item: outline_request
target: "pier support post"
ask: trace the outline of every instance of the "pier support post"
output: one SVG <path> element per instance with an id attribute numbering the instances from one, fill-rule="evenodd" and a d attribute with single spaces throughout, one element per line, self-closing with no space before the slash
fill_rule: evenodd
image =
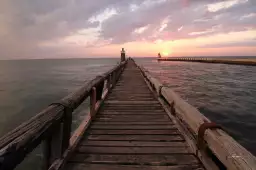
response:
<path id="1" fill-rule="evenodd" d="M 113 75 L 111 77 L 112 81 L 111 79 L 112 83 L 112 87 L 116 86 L 115 85 L 116 79 L 116 72 L 113 72 Z"/>
<path id="2" fill-rule="evenodd" d="M 52 131 L 48 136 L 43 143 L 43 155 L 44 159 L 43 168 L 45 170 L 47 170 L 52 163 L 59 158 L 61 158 L 62 153 L 62 149 L 63 145 L 62 146 L 63 138 L 63 130 L 64 124 L 65 123 L 61 122 L 52 127 Z"/>
<path id="3" fill-rule="evenodd" d="M 109 90 L 111 87 L 111 74 L 110 74 L 107 79 L 107 89 Z"/>
<path id="4" fill-rule="evenodd" d="M 97 98 L 96 89 L 94 86 L 91 91 L 90 100 L 90 114 L 91 118 L 93 118 L 95 114 L 95 109 L 97 100 L 95 99 Z"/>
<path id="5" fill-rule="evenodd" d="M 43 160 L 42 167 L 43 165 L 42 170 L 48 170 L 49 166 L 51 165 L 50 161 L 51 151 L 50 143 L 51 139 L 48 139 L 51 137 L 47 137 L 49 138 L 45 140 L 42 144 L 42 150 L 43 158 L 42 162 Z"/>
<path id="6" fill-rule="evenodd" d="M 102 99 L 102 95 L 104 86 L 104 81 L 102 82 L 101 83 L 97 85 L 96 90 L 96 101 L 101 100 Z"/>
<path id="7" fill-rule="evenodd" d="M 67 148 L 68 148 L 70 143 L 69 142 L 70 137 L 71 139 L 72 123 L 72 110 L 73 112 L 72 108 L 67 108 L 67 106 L 64 110 L 63 123 L 62 122 L 63 126 L 62 130 L 63 135 L 62 142 L 62 149 L 61 153 L 63 154 Z"/>

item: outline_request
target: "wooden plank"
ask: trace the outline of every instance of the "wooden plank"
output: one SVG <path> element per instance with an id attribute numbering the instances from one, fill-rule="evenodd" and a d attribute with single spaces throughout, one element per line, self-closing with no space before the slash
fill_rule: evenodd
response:
<path id="1" fill-rule="evenodd" d="M 145 95 L 141 94 L 137 94 L 139 93 L 132 95 L 131 96 L 128 90 L 127 93 L 123 93 L 113 94 L 109 97 L 113 98 L 117 97 L 132 98 L 148 98 L 155 99 L 153 95 L 151 94 L 146 94 L 148 95 L 144 94 Z"/>
<path id="2" fill-rule="evenodd" d="M 112 119 L 134 119 L 141 120 L 160 119 L 170 120 L 171 119 L 167 116 L 169 115 L 163 115 L 159 114 L 158 116 L 158 114 L 154 115 L 125 115 L 121 116 L 113 115 L 106 115 L 102 114 L 104 115 L 98 115 L 97 118 L 101 119 L 105 118 Z"/>
<path id="3" fill-rule="evenodd" d="M 135 115 L 139 114 L 149 114 L 153 116 L 154 115 L 158 116 L 158 115 L 162 116 L 166 116 L 167 115 L 163 110 L 157 109 L 159 110 L 151 109 L 133 109 L 129 108 L 131 109 L 105 109 L 101 111 L 98 115 L 102 114 L 103 115 L 105 114 L 103 113 L 110 114 L 112 113 L 116 115 L 117 114 L 127 114 L 127 116 L 137 114 Z M 140 115 L 142 116 L 144 115 Z"/>
<path id="4" fill-rule="evenodd" d="M 153 154 L 151 155 L 158 154 L 186 154 L 190 153 L 187 147 L 118 147 L 92 146 L 80 146 L 76 148 L 76 152 L 90 154 Z"/>
<path id="5" fill-rule="evenodd" d="M 103 130 L 91 130 L 87 133 L 94 135 L 106 134 L 107 135 L 139 135 L 139 134 L 143 135 L 147 134 L 145 135 L 151 135 L 149 134 L 156 135 L 175 135 L 180 134 L 177 129 L 165 130 L 137 130 L 139 129 L 133 130 L 126 130 L 128 129 L 122 130 L 115 130 L 105 129 Z"/>
<path id="6" fill-rule="evenodd" d="M 149 96 L 154 97 L 154 96 L 151 92 L 150 94 L 148 89 L 142 89 L 139 87 L 134 87 L 132 88 L 136 88 L 141 91 L 137 91 L 132 89 L 124 89 L 120 90 L 114 89 L 112 93 L 111 94 L 111 95 L 116 96 L 118 96 L 120 94 L 129 94 L 129 97 L 136 96 L 141 96 L 139 95 L 144 96 Z M 129 93 L 131 91 L 134 93 Z M 123 88 L 122 86 L 121 88 Z"/>
<path id="7" fill-rule="evenodd" d="M 133 111 L 135 112 L 129 111 L 131 112 L 127 111 L 106 111 L 99 113 L 98 116 L 103 115 L 103 116 L 106 115 L 117 115 L 121 116 L 126 115 L 141 115 L 139 116 L 148 115 L 166 115 L 165 113 L 161 111 L 162 112 L 145 112 L 139 111 L 141 112 Z"/>
<path id="8" fill-rule="evenodd" d="M 114 141 L 118 141 L 116 140 L 123 141 L 182 141 L 184 140 L 181 136 L 177 135 L 143 135 L 89 135 L 85 137 L 85 139 L 92 140 L 99 140 Z"/>
<path id="9" fill-rule="evenodd" d="M 67 165 L 66 170 L 105 170 L 202 170 L 204 169 L 201 165 L 195 164 L 197 165 L 183 165 L 165 166 L 159 166 L 135 165 L 115 165 L 97 164 L 82 164 L 74 163 L 70 163 L 68 164 Z"/>
<path id="10" fill-rule="evenodd" d="M 158 117 L 156 118 L 152 117 L 154 118 L 150 117 L 152 118 L 145 117 L 137 118 L 132 117 L 128 118 L 130 117 L 126 118 L 128 117 L 124 118 L 123 116 L 121 117 L 98 117 L 94 120 L 99 121 L 105 121 L 114 122 L 114 121 L 118 122 L 122 121 L 131 122 L 135 122 L 146 121 L 153 122 L 153 121 L 157 122 L 170 121 L 170 119 Z"/>
<path id="11" fill-rule="evenodd" d="M 163 109 L 159 103 L 157 104 L 114 104 L 116 105 L 112 104 L 104 104 L 104 108 L 127 108 L 131 107 L 136 108 L 144 108 L 148 107 L 150 108 L 159 109 L 163 110 Z"/>
<path id="12" fill-rule="evenodd" d="M 146 125 L 144 126 L 160 125 L 165 125 L 169 126 L 170 125 L 174 125 L 174 123 L 173 122 L 165 121 L 155 121 L 157 122 L 153 121 L 149 122 L 150 121 L 144 122 L 145 121 L 133 122 L 122 121 L 118 122 L 104 121 L 96 121 L 91 124 L 93 125 L 107 125 L 111 126 L 116 125 L 122 126 L 127 125 L 131 126 L 138 125 L 142 126 Z"/>
<path id="13" fill-rule="evenodd" d="M 143 120 L 143 119 L 147 118 L 145 119 L 149 119 L 152 118 L 150 119 L 160 118 L 164 118 L 168 120 L 170 120 L 170 119 L 167 114 L 153 114 L 155 115 L 149 114 L 142 114 L 134 115 L 124 114 L 121 116 L 109 114 L 101 114 L 97 116 L 100 118 L 119 118 L 130 119 L 130 118 Z"/>
<path id="14" fill-rule="evenodd" d="M 105 114 L 107 115 L 102 114 L 97 116 L 98 119 L 103 119 L 105 118 L 110 120 L 111 119 L 131 119 L 135 120 L 133 119 L 140 120 L 152 120 L 157 119 L 170 120 L 170 118 L 166 115 L 162 114 L 158 114 L 154 115 L 150 114 L 134 115 L 130 115 L 124 114 L 121 116 L 117 115 Z"/>
<path id="15" fill-rule="evenodd" d="M 157 106 L 138 106 L 140 107 L 132 106 L 108 106 L 104 107 L 104 110 L 113 111 L 132 111 L 136 112 L 137 110 L 140 111 L 144 111 L 142 112 L 149 111 L 162 111 L 164 113 L 163 109 L 161 108 L 163 107 Z"/>
<path id="16" fill-rule="evenodd" d="M 128 125 L 119 126 L 115 125 L 94 125 L 90 126 L 90 130 L 91 129 L 97 130 L 95 129 L 102 130 L 107 129 L 112 130 L 110 129 L 117 130 L 166 130 L 164 129 L 169 130 L 175 130 L 177 129 L 176 126 L 172 125 L 147 125 L 149 126 L 143 125 L 144 126 L 138 125 L 132 125 L 134 126 Z"/>
<path id="17" fill-rule="evenodd" d="M 198 160 L 193 156 L 195 155 L 183 154 L 162 155 L 140 155 L 136 154 L 124 155 L 102 155 L 96 154 L 98 155 L 92 154 L 85 154 L 77 153 L 68 161 L 70 162 L 77 163 L 106 164 L 113 164 L 134 165 L 155 165 L 159 166 L 176 165 L 188 165 L 199 164 Z"/>
<path id="18" fill-rule="evenodd" d="M 104 110 L 106 109 L 102 110 L 99 114 L 106 114 L 104 113 L 109 114 L 113 113 L 117 114 L 121 113 L 125 113 L 130 114 L 128 113 L 133 114 L 152 114 L 156 115 L 161 114 L 167 115 L 166 114 L 163 110 L 146 110 L 148 111 L 142 110 L 135 110 L 137 111 L 133 110 L 123 110 L 119 111 L 112 109 L 114 110 L 107 109 L 109 110 Z"/>
<path id="19" fill-rule="evenodd" d="M 128 97 L 122 96 L 119 96 L 115 97 L 109 97 L 108 99 L 110 100 L 115 99 L 113 100 L 118 100 L 123 101 L 121 100 L 126 101 L 128 100 L 129 101 L 152 101 L 156 99 L 152 98 L 146 98 L 142 97 L 144 98 L 140 97 Z"/>
<path id="20" fill-rule="evenodd" d="M 145 104 L 149 105 L 154 104 L 158 104 L 159 106 L 159 102 L 157 101 L 149 101 L 151 102 L 147 101 L 123 101 L 113 100 L 109 100 L 105 102 L 104 103 L 105 106 L 109 105 L 113 105 L 113 106 L 121 104 L 130 105 L 140 105 Z"/>
<path id="21" fill-rule="evenodd" d="M 130 147 L 139 146 L 150 147 L 148 146 L 155 147 L 186 147 L 187 145 L 184 141 L 174 142 L 163 142 L 155 141 L 157 142 L 143 141 L 144 142 L 138 141 L 96 141 L 85 140 L 81 141 L 80 145 L 93 146 L 103 146 L 124 147 Z"/>

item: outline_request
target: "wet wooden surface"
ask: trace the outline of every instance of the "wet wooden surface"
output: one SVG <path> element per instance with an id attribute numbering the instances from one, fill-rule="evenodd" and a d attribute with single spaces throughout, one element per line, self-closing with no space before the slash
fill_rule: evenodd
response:
<path id="1" fill-rule="evenodd" d="M 149 89 L 144 80 L 139 69 L 135 65 L 133 61 L 129 61 L 116 86 L 109 95 L 87 131 L 73 154 L 68 161 L 64 169 L 71 170 L 123 170 L 129 170 L 133 169 L 137 170 L 191 170 L 189 169 L 199 170 L 204 169 L 196 157 L 188 148 L 187 144 L 175 125 L 165 112 L 158 101 Z"/>

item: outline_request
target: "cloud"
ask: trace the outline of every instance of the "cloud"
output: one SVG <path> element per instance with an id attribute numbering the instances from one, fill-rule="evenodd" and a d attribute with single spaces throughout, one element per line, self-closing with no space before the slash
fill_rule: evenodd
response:
<path id="1" fill-rule="evenodd" d="M 256 40 L 245 40 L 247 41 L 237 42 L 232 42 L 224 43 L 214 44 L 210 44 L 201 46 L 199 47 L 208 48 L 218 48 L 233 47 L 238 47 L 236 46 L 243 47 L 255 47 L 255 51 L 256 49 Z"/>
<path id="2" fill-rule="evenodd" d="M 24 0 L 20 1 L 10 0 L 2 0 L 0 3 L 0 59 L 24 57 L 32 58 L 39 57 L 61 55 L 72 50 L 77 51 L 90 52 L 90 48 L 99 46 L 116 45 L 133 42 L 144 42 L 153 43 L 157 41 L 177 41 L 183 39 L 190 39 L 218 34 L 223 34 L 231 32 L 238 32 L 256 29 L 256 1 L 252 0 L 231 0 L 227 1 L 221 0 L 132 0 L 108 0 L 92 1 L 70 0 Z"/>

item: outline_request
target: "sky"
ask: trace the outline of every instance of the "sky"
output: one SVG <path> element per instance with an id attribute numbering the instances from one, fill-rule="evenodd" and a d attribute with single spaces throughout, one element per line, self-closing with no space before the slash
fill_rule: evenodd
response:
<path id="1" fill-rule="evenodd" d="M 137 57 L 156 57 L 158 52 L 165 56 L 256 56 L 256 0 L 142 0 L 0 0 L 0 59 L 43 58 L 75 58 L 98 57 L 119 57 L 121 48 L 125 48 L 128 56 Z"/>

